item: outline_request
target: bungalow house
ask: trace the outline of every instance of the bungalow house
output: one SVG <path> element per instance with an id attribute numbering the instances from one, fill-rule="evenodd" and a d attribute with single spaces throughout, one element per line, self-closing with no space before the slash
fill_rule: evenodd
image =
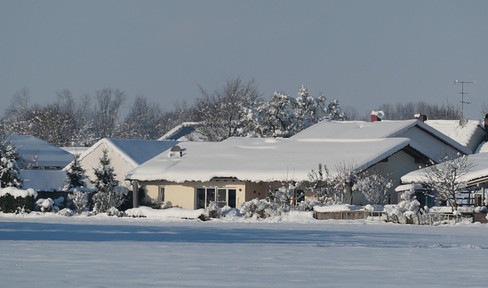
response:
<path id="1" fill-rule="evenodd" d="M 103 151 L 106 150 L 115 174 L 115 179 L 119 181 L 119 185 L 129 188 L 131 183 L 125 181 L 125 176 L 128 172 L 144 162 L 177 144 L 179 142 L 173 141 L 139 140 L 128 140 L 104 138 L 95 143 L 94 145 L 80 155 L 80 163 L 86 174 L 90 180 L 95 180 L 95 175 L 94 171 L 100 167 L 100 159 L 103 155 Z M 64 170 L 69 169 L 69 165 L 64 168 Z"/>
<path id="2" fill-rule="evenodd" d="M 308 181 L 310 172 L 317 169 L 319 164 L 325 164 L 333 175 L 342 163 L 352 164 L 358 170 L 373 169 L 397 179 L 406 173 L 426 164 L 430 158 L 422 152 L 423 148 L 409 138 L 374 138 L 370 139 L 320 138 L 308 138 L 302 137 L 298 139 L 230 138 L 221 142 L 182 142 L 139 166 L 127 174 L 126 178 L 135 184 L 134 191 L 138 191 L 140 186 L 155 204 L 164 204 L 189 209 L 205 208 L 210 201 L 217 201 L 220 206 L 227 205 L 237 207 L 244 202 L 257 198 L 266 198 L 269 188 L 284 182 Z M 364 198 L 354 196 L 356 204 L 364 204 Z M 391 201 L 396 203 L 396 197 L 392 193 Z"/>
<path id="3" fill-rule="evenodd" d="M 60 190 L 66 185 L 66 172 L 61 170 L 73 160 L 73 156 L 64 150 L 59 148 L 54 145 L 30 135 L 12 135 L 5 137 L 7 141 L 12 143 L 16 147 L 19 156 L 20 176 L 23 181 L 24 188 L 32 188 L 38 191 L 43 191 Z"/>

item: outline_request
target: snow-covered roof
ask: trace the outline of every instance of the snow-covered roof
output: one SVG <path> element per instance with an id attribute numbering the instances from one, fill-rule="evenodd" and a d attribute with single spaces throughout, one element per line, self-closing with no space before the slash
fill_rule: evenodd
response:
<path id="1" fill-rule="evenodd" d="M 240 180 L 257 182 L 264 181 L 309 180 L 308 175 L 312 169 L 317 169 L 319 164 L 326 164 L 332 174 L 339 164 L 352 165 L 359 169 L 364 169 L 378 162 L 409 145 L 411 141 L 407 138 L 357 139 L 286 139 L 264 138 L 230 138 L 221 142 L 181 142 L 177 145 L 181 147 L 183 153 L 183 157 L 175 156 L 171 157 L 169 151 L 164 152 L 144 163 L 128 173 L 127 178 L 133 180 L 147 181 L 158 180 L 165 180 L 178 182 L 191 181 L 207 181 L 216 177 L 235 177 Z"/>
<path id="2" fill-rule="evenodd" d="M 467 173 L 462 177 L 459 178 L 459 181 L 471 181 L 480 178 L 488 176 L 488 153 L 479 153 L 475 154 L 469 155 L 464 156 L 467 157 L 469 162 L 472 162 L 473 166 L 468 173 Z M 425 173 L 427 168 L 417 170 L 413 171 L 401 177 L 402 183 L 422 183 L 425 179 Z M 440 163 L 439 165 L 444 165 L 444 163 Z"/>
<path id="3" fill-rule="evenodd" d="M 404 137 L 402 134 L 409 129 L 413 127 L 417 127 L 422 130 L 459 151 L 465 154 L 471 154 L 472 151 L 441 132 L 419 120 L 413 119 L 409 120 L 387 120 L 371 122 L 361 121 L 334 121 L 328 120 L 322 121 L 296 134 L 292 139 L 321 139 L 325 138 L 342 139 L 360 139 L 381 138 Z"/>
<path id="4" fill-rule="evenodd" d="M 325 138 L 361 139 L 364 138 L 383 138 L 392 137 L 409 128 L 412 127 L 421 122 L 414 119 L 412 120 L 401 120 L 403 121 L 388 120 L 371 122 L 361 121 L 334 121 L 328 120 L 322 121 L 298 133 L 292 137 L 296 139 Z"/>
<path id="5" fill-rule="evenodd" d="M 68 152 L 73 155 L 82 154 L 90 148 L 91 147 L 62 147 L 60 148 Z"/>
<path id="6" fill-rule="evenodd" d="M 178 125 L 169 131 L 157 140 L 180 140 L 187 135 L 195 131 L 195 129 L 199 127 L 202 124 L 198 122 L 185 122 L 183 123 Z"/>
<path id="7" fill-rule="evenodd" d="M 103 138 L 96 143 L 80 156 L 80 161 L 101 145 L 104 145 L 123 158 L 126 162 L 135 167 L 143 163 L 164 151 L 169 149 L 179 143 L 175 141 L 141 140 L 133 140 L 119 139 Z"/>
<path id="8" fill-rule="evenodd" d="M 65 171 L 57 170 L 20 170 L 20 176 L 23 180 L 23 188 L 31 188 L 37 191 L 49 191 L 54 190 L 58 191 L 62 190 L 66 184 L 67 179 L 67 175 Z"/>
<path id="9" fill-rule="evenodd" d="M 70 163 L 73 159 L 73 156 L 68 152 L 54 145 L 30 135 L 12 135 L 6 137 L 6 140 L 12 142 L 18 150 L 19 157 L 23 160 L 25 165 L 30 164 L 37 167 L 46 168 L 64 167 Z"/>
<path id="10" fill-rule="evenodd" d="M 468 120 L 464 125 L 460 125 L 460 120 L 428 120 L 424 122 L 430 126 L 434 128 L 453 139 L 459 143 L 464 146 L 469 146 L 477 132 L 482 130 L 481 126 L 481 122 L 477 120 Z M 476 143 L 477 146 L 480 143 Z"/>

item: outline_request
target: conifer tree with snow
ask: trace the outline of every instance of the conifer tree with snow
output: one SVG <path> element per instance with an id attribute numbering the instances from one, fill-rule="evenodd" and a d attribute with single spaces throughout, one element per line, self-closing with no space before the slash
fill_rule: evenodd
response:
<path id="1" fill-rule="evenodd" d="M 73 161 L 70 166 L 69 170 L 67 172 L 68 182 L 65 189 L 72 190 L 72 194 L 69 195 L 69 198 L 73 204 L 75 208 L 78 213 L 82 213 L 88 206 L 89 202 L 89 192 L 85 191 L 81 188 L 85 186 L 84 180 L 87 178 L 85 174 L 85 170 L 81 166 L 79 159 L 80 155 L 76 154 Z"/>
<path id="2" fill-rule="evenodd" d="M 110 161 L 107 150 L 103 150 L 103 154 L 100 160 L 100 165 L 98 169 L 94 169 L 96 179 L 93 182 L 98 191 L 93 197 L 94 205 L 94 210 L 99 213 L 105 212 L 112 208 L 118 209 L 122 204 L 125 200 L 125 195 L 117 191 L 118 182 L 115 178 L 114 169 L 110 166 Z"/>
<path id="3" fill-rule="evenodd" d="M 80 156 L 79 154 L 76 154 L 73 161 L 70 166 L 68 172 L 67 170 L 68 184 L 66 188 L 67 189 L 73 189 L 77 187 L 82 187 L 86 186 L 84 181 L 86 178 L 85 171 L 81 166 L 81 164 L 79 160 Z"/>
<path id="4" fill-rule="evenodd" d="M 13 145 L 9 143 L 4 140 L 0 141 L 0 184 L 1 188 L 10 187 L 22 187 L 23 182 L 20 176 L 20 168 L 18 164 L 19 157 L 16 149 Z"/>

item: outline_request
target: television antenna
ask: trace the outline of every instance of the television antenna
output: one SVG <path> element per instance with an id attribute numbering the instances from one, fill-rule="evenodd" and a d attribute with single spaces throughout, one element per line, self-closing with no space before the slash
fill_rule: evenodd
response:
<path id="1" fill-rule="evenodd" d="M 474 81 L 466 81 L 456 80 L 455 79 L 454 84 L 458 84 L 461 83 L 461 92 L 458 92 L 458 94 L 461 94 L 461 102 L 460 100 L 461 106 L 461 117 L 464 117 L 464 104 L 470 104 L 470 102 L 469 101 L 465 101 L 464 96 L 464 95 L 469 93 L 465 92 L 464 91 L 464 84 L 473 84 L 476 82 Z"/>

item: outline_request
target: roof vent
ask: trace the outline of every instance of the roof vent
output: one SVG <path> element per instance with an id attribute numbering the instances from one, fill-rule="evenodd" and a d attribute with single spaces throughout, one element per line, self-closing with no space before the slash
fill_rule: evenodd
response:
<path id="1" fill-rule="evenodd" d="M 169 156 L 172 157 L 182 157 L 182 150 L 180 146 L 176 145 L 174 146 L 170 149 L 170 151 Z"/>
<path id="2" fill-rule="evenodd" d="M 459 121 L 459 125 L 462 127 L 465 127 L 466 126 L 468 122 L 466 118 L 461 118 Z"/>

